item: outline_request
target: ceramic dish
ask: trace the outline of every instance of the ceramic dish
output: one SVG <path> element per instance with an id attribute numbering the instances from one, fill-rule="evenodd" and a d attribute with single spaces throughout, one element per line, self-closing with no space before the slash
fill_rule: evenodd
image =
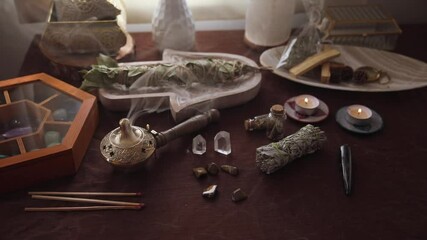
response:
<path id="1" fill-rule="evenodd" d="M 108 109 L 114 111 L 125 111 L 138 109 L 143 109 L 148 106 L 154 111 L 170 109 L 172 115 L 176 122 L 180 122 L 198 113 L 214 108 L 221 109 L 242 104 L 252 99 L 258 94 L 261 84 L 262 74 L 258 72 L 246 78 L 238 84 L 234 84 L 228 86 L 221 84 L 207 88 L 200 89 L 192 88 L 187 90 L 171 89 L 161 89 L 157 92 L 141 93 L 130 93 L 124 90 L 110 89 L 99 89 L 99 98 L 101 103 Z M 240 55 L 220 53 L 186 52 L 167 49 L 163 51 L 163 61 L 121 63 L 120 66 L 128 66 L 137 65 L 135 66 L 149 65 L 155 63 L 169 63 L 192 59 L 211 58 L 221 58 L 227 60 L 237 60 L 245 64 L 256 67 L 258 66 L 254 61 L 246 57 Z"/>
<path id="2" fill-rule="evenodd" d="M 370 66 L 385 71 L 390 76 L 391 80 L 388 84 L 382 84 L 375 82 L 365 84 L 343 83 L 335 84 L 331 83 L 329 84 L 321 83 L 319 79 L 302 76 L 296 77 L 290 74 L 285 68 L 275 69 L 284 50 L 285 46 L 281 46 L 269 49 L 262 53 L 260 57 L 260 63 L 266 67 L 270 67 L 274 69 L 273 73 L 290 80 L 303 84 L 317 87 L 340 90 L 367 92 L 376 92 L 399 91 L 423 87 L 427 86 L 427 64 L 421 61 L 410 58 L 405 56 L 390 52 L 374 49 L 361 47 L 338 45 L 333 46 L 342 54 L 333 61 L 344 63 L 354 69 L 364 66 Z"/>
<path id="3" fill-rule="evenodd" d="M 336 120 L 339 124 L 343 128 L 352 132 L 363 134 L 371 134 L 376 132 L 382 129 L 383 125 L 383 121 L 381 117 L 378 113 L 371 109 L 372 113 L 371 121 L 369 125 L 360 126 L 354 125 L 348 122 L 346 118 L 347 112 L 347 106 L 338 110 L 336 114 Z"/>
<path id="4" fill-rule="evenodd" d="M 308 123 L 312 123 L 319 122 L 323 120 L 329 115 L 329 111 L 328 107 L 323 101 L 319 100 L 319 107 L 315 113 L 314 114 L 314 115 L 309 116 L 298 113 L 295 109 L 295 97 L 292 97 L 285 102 L 284 106 L 286 114 L 291 118 L 297 121 Z"/>

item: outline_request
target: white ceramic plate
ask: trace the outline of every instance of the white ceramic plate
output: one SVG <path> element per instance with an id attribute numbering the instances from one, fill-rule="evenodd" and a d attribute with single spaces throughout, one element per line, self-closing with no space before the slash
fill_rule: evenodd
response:
<path id="1" fill-rule="evenodd" d="M 381 116 L 375 111 L 371 109 L 372 113 L 372 117 L 371 121 L 368 125 L 364 126 L 357 126 L 350 123 L 346 120 L 347 110 L 348 105 L 338 110 L 336 114 L 336 120 L 340 126 L 352 132 L 363 134 L 371 134 L 376 132 L 382 129 L 383 127 L 383 121 Z"/>
<path id="2" fill-rule="evenodd" d="M 292 97 L 285 102 L 284 106 L 287 116 L 297 121 L 303 122 L 306 123 L 312 123 L 319 122 L 325 119 L 329 114 L 329 109 L 327 105 L 321 100 L 319 99 L 320 104 L 318 109 L 314 115 L 308 116 L 299 114 L 295 109 L 295 97 Z"/>
<path id="3" fill-rule="evenodd" d="M 270 67 L 274 69 L 274 73 L 289 80 L 308 85 L 317 87 L 347 91 L 376 92 L 399 91 L 423 87 L 427 86 L 427 64 L 421 61 L 391 52 L 368 48 L 351 46 L 336 45 L 334 47 L 340 51 L 342 54 L 333 61 L 341 62 L 355 69 L 362 66 L 370 66 L 387 72 L 391 79 L 390 83 L 384 84 L 375 82 L 364 84 L 344 83 L 335 84 L 331 83 L 329 84 L 321 83 L 320 79 L 316 79 L 303 76 L 297 77 L 290 74 L 289 71 L 283 68 L 277 69 L 276 68 L 285 46 L 281 46 L 269 49 L 262 53 L 260 57 L 260 63 L 266 67 Z"/>

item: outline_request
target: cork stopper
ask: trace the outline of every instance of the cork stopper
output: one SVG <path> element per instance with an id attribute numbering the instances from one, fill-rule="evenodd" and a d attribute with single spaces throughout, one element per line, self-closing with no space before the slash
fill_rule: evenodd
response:
<path id="1" fill-rule="evenodd" d="M 249 120 L 244 120 L 244 124 L 245 130 L 248 130 L 249 128 Z"/>
<path id="2" fill-rule="evenodd" d="M 248 119 L 244 121 L 244 124 L 245 130 L 250 131 L 254 130 L 253 129 L 253 121 L 252 119 Z"/>
<path id="3" fill-rule="evenodd" d="M 277 104 L 273 105 L 270 109 L 270 111 L 274 114 L 279 115 L 284 114 L 284 107 L 282 105 Z"/>

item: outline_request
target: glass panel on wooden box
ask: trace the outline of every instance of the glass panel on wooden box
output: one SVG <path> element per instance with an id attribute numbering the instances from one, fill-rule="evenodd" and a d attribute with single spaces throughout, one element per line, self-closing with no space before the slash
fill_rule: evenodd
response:
<path id="1" fill-rule="evenodd" d="M 64 176 L 69 176 L 76 173 L 84 157 L 96 128 L 98 120 L 98 113 L 96 97 L 70 85 L 65 82 L 43 73 L 39 73 L 22 77 L 0 81 L 0 194 L 6 192 L 19 189 L 49 180 Z"/>
<path id="2" fill-rule="evenodd" d="M 10 97 L 11 102 L 18 101 L 24 99 L 26 99 L 32 101 L 36 103 L 40 103 L 48 98 L 60 93 L 59 91 L 51 87 L 40 81 L 36 81 L 34 82 L 20 85 L 13 88 L 9 89 L 8 90 Z"/>
<path id="3" fill-rule="evenodd" d="M 12 156 L 34 151 L 44 148 L 55 146 L 60 144 L 67 133 L 79 110 L 82 104 L 81 100 L 75 98 L 60 91 L 48 85 L 41 81 L 35 81 L 28 83 L 19 85 L 4 89 L 2 89 L 2 95 L 0 99 L 4 101 L 0 106 L 0 158 L 6 158 Z"/>

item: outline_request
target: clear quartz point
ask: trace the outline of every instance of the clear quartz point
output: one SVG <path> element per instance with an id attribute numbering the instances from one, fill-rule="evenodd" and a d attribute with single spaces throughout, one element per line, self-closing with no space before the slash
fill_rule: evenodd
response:
<path id="1" fill-rule="evenodd" d="M 200 134 L 193 138 L 192 145 L 192 151 L 194 154 L 201 155 L 205 153 L 206 151 L 206 141 Z"/>
<path id="2" fill-rule="evenodd" d="M 214 149 L 215 151 L 225 155 L 229 155 L 231 152 L 231 148 L 230 135 L 228 132 L 224 131 L 221 131 L 217 133 L 214 138 Z"/>

